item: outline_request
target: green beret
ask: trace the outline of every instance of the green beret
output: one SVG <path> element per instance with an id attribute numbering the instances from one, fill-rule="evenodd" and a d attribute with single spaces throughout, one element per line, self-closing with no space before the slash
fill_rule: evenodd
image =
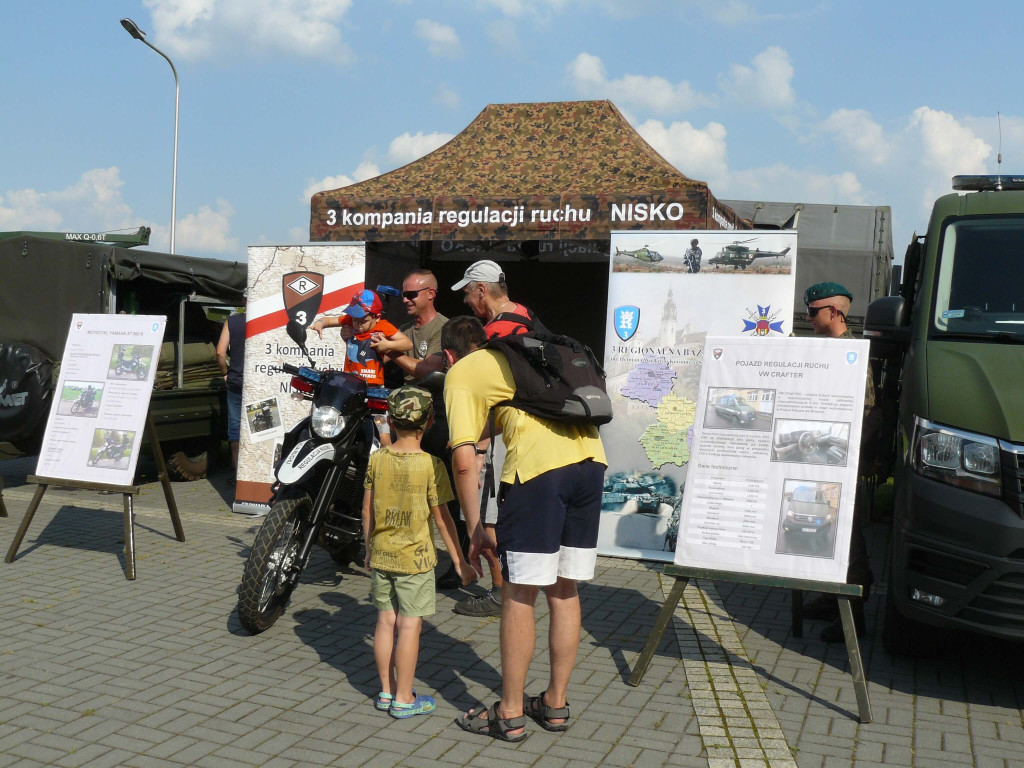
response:
<path id="1" fill-rule="evenodd" d="M 852 302 L 853 296 L 849 290 L 840 284 L 830 281 L 815 284 L 806 289 L 803 299 L 805 305 L 809 305 L 811 302 L 836 296 L 844 296 Z"/>

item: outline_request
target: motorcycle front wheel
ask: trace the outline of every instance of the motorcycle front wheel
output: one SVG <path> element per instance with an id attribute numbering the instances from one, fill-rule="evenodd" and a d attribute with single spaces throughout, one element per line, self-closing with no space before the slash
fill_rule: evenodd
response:
<path id="1" fill-rule="evenodd" d="M 246 562 L 239 591 L 238 614 L 242 626 L 254 635 L 271 627 L 282 613 L 298 581 L 299 573 L 291 573 L 301 543 L 303 523 L 308 517 L 312 502 L 308 495 L 282 499 L 272 506 L 257 534 Z"/>
<path id="2" fill-rule="evenodd" d="M 79 410 L 81 406 L 80 402 L 76 401 L 76 402 L 72 404 L 71 411 L 72 414 L 76 414 Z"/>

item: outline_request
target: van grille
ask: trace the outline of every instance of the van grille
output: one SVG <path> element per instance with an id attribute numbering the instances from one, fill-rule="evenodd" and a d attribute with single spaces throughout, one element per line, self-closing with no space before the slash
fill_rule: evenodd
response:
<path id="1" fill-rule="evenodd" d="M 1000 441 L 1001 467 L 1003 498 L 1004 502 L 1020 517 L 1024 517 L 1024 445 L 1016 444 Z"/>

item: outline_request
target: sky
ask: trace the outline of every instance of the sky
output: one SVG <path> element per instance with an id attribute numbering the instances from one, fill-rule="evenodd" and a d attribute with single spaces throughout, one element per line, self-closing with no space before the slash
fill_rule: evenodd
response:
<path id="1" fill-rule="evenodd" d="M 1004 173 L 1024 173 L 1024 94 L 1015 57 L 1024 20 L 1024 4 L 1005 0 L 977 3 L 820 0 L 325 0 L 4 0 L 0 5 L 4 42 L 0 50 L 0 229 L 95 232 L 152 226 L 152 249 L 169 249 L 174 125 L 174 78 L 166 60 L 122 29 L 119 19 L 130 17 L 174 63 L 180 79 L 175 252 L 244 261 L 248 245 L 307 243 L 311 194 L 376 176 L 413 161 L 450 140 L 490 103 L 610 99 L 650 144 L 686 176 L 705 181 L 719 199 L 892 206 L 894 251 L 899 262 L 913 231 L 924 231 L 932 199 L 949 191 L 953 174 L 995 173 L 1001 145 Z"/>

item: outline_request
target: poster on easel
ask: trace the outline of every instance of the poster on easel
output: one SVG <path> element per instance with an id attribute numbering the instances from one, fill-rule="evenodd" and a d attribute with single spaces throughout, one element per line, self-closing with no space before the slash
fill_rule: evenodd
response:
<path id="1" fill-rule="evenodd" d="M 363 243 L 327 243 L 290 246 L 249 246 L 246 336 L 238 468 L 233 511 L 250 514 L 265 510 L 270 499 L 275 467 L 285 432 L 310 413 L 310 401 L 291 389 L 291 377 L 276 370 L 284 363 L 309 366 L 309 361 L 286 333 L 287 322 L 293 319 L 306 329 L 322 315 L 338 316 L 364 284 L 365 247 Z M 346 346 L 337 327 L 326 330 L 321 338 L 312 330 L 307 336 L 307 347 L 318 368 L 342 367 Z"/>
<path id="2" fill-rule="evenodd" d="M 126 486 L 133 482 L 166 323 L 166 317 L 145 315 L 73 314 L 56 389 L 37 464 L 36 476 Z"/>
<path id="3" fill-rule="evenodd" d="M 609 464 L 603 490 L 598 552 L 612 556 L 672 561 L 692 448 L 704 343 L 709 335 L 731 335 L 759 342 L 791 333 L 797 250 L 797 231 L 759 230 L 613 231 L 612 235 L 605 354 L 607 387 L 614 411 L 614 421 L 600 429 Z"/>
<path id="4" fill-rule="evenodd" d="M 869 343 L 863 340 L 820 338 L 749 339 L 730 337 L 707 337 L 694 425 L 693 445 L 674 558 L 675 565 L 845 584 L 854 509 Z"/>

